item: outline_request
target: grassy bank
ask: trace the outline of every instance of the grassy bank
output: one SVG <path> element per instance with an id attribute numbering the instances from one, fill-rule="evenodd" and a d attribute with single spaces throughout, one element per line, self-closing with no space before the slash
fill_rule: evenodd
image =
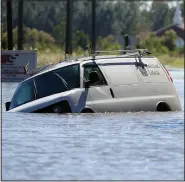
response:
<path id="1" fill-rule="evenodd" d="M 56 63 L 64 59 L 65 57 L 64 52 L 61 51 L 61 53 L 59 50 L 54 53 L 52 51 L 48 50 L 49 51 L 45 51 L 39 52 L 37 53 L 38 61 L 38 67 L 46 65 L 52 63 Z M 162 63 L 171 67 L 178 68 L 184 68 L 184 57 L 182 56 L 175 57 L 168 55 L 159 55 L 161 56 L 156 56 Z M 83 55 L 83 53 L 74 53 L 73 56 Z"/>
<path id="2" fill-rule="evenodd" d="M 64 57 L 64 54 L 60 53 L 50 53 L 38 52 L 37 55 L 37 63 L 38 67 L 46 65 L 51 63 L 55 63 L 59 62 L 59 61 L 64 59 L 65 55 Z"/>
<path id="3" fill-rule="evenodd" d="M 184 68 L 184 56 L 175 57 L 167 55 L 162 55 L 157 57 L 161 63 L 162 63 L 171 67 L 176 68 Z"/>
<path id="4" fill-rule="evenodd" d="M 47 49 L 42 51 L 38 51 L 37 54 L 37 63 L 38 67 L 53 63 L 57 63 L 65 59 L 65 55 L 64 50 L 58 49 L 58 48 L 54 50 L 54 51 L 50 49 Z M 83 56 L 85 54 L 85 50 L 84 52 L 81 48 L 79 48 L 73 53 L 72 57 L 81 56 Z"/>

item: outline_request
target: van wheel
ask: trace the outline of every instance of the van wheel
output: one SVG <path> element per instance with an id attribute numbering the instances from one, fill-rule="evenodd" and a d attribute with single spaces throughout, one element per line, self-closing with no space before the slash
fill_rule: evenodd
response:
<path id="1" fill-rule="evenodd" d="M 160 102 L 157 106 L 157 111 L 161 112 L 170 111 L 171 111 L 171 110 L 170 106 L 166 103 L 164 102 Z"/>
<path id="2" fill-rule="evenodd" d="M 86 108 L 82 110 L 81 113 L 94 113 L 94 111 L 93 110 L 89 108 Z"/>

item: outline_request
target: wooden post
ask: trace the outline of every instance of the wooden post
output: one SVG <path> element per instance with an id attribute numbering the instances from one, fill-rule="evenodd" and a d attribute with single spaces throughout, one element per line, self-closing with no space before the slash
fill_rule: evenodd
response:
<path id="1" fill-rule="evenodd" d="M 17 44 L 18 50 L 22 50 L 23 48 L 23 0 L 19 0 L 18 9 L 18 38 L 17 42 L 18 40 Z"/>
<path id="2" fill-rule="evenodd" d="M 13 50 L 13 40 L 12 25 L 12 4 L 11 0 L 6 0 L 7 10 L 7 36 L 8 46 L 8 50 Z"/>
<path id="3" fill-rule="evenodd" d="M 65 54 L 67 54 L 71 55 L 72 53 L 72 0 L 67 0 L 67 6 L 66 4 L 67 8 L 66 6 L 67 11 L 66 24 L 66 37 L 65 50 Z"/>
<path id="4" fill-rule="evenodd" d="M 95 50 L 96 48 L 96 0 L 92 0 L 92 4 L 91 8 L 92 6 L 91 12 L 92 10 L 92 16 L 91 31 L 91 39 L 92 49 Z"/>

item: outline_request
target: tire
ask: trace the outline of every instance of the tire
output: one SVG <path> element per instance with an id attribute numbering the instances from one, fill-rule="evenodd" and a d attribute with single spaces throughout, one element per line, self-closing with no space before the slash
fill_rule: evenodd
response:
<path id="1" fill-rule="evenodd" d="M 164 112 L 171 111 L 171 110 L 170 106 L 166 103 L 164 102 L 160 102 L 157 106 L 156 110 L 159 112 Z"/>
<path id="2" fill-rule="evenodd" d="M 85 108 L 80 112 L 83 113 L 93 113 L 95 112 L 91 109 L 89 108 Z"/>

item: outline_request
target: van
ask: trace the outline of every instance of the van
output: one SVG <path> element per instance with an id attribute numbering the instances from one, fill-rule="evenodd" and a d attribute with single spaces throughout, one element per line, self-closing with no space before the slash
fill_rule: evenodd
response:
<path id="1" fill-rule="evenodd" d="M 83 113 L 106 112 L 128 112 L 151 111 L 174 111 L 181 110 L 179 99 L 175 88 L 173 82 L 172 78 L 167 70 L 159 61 L 156 57 L 150 56 L 148 50 L 144 49 L 145 50 L 118 50 L 117 52 L 122 52 L 125 54 L 119 55 L 105 55 L 101 56 L 98 54 L 108 52 L 108 53 L 117 51 L 94 51 L 92 55 L 79 58 L 72 58 L 53 65 L 50 65 L 35 73 L 27 79 L 20 83 L 13 96 L 11 102 L 5 103 L 7 112 L 49 113 Z"/>

